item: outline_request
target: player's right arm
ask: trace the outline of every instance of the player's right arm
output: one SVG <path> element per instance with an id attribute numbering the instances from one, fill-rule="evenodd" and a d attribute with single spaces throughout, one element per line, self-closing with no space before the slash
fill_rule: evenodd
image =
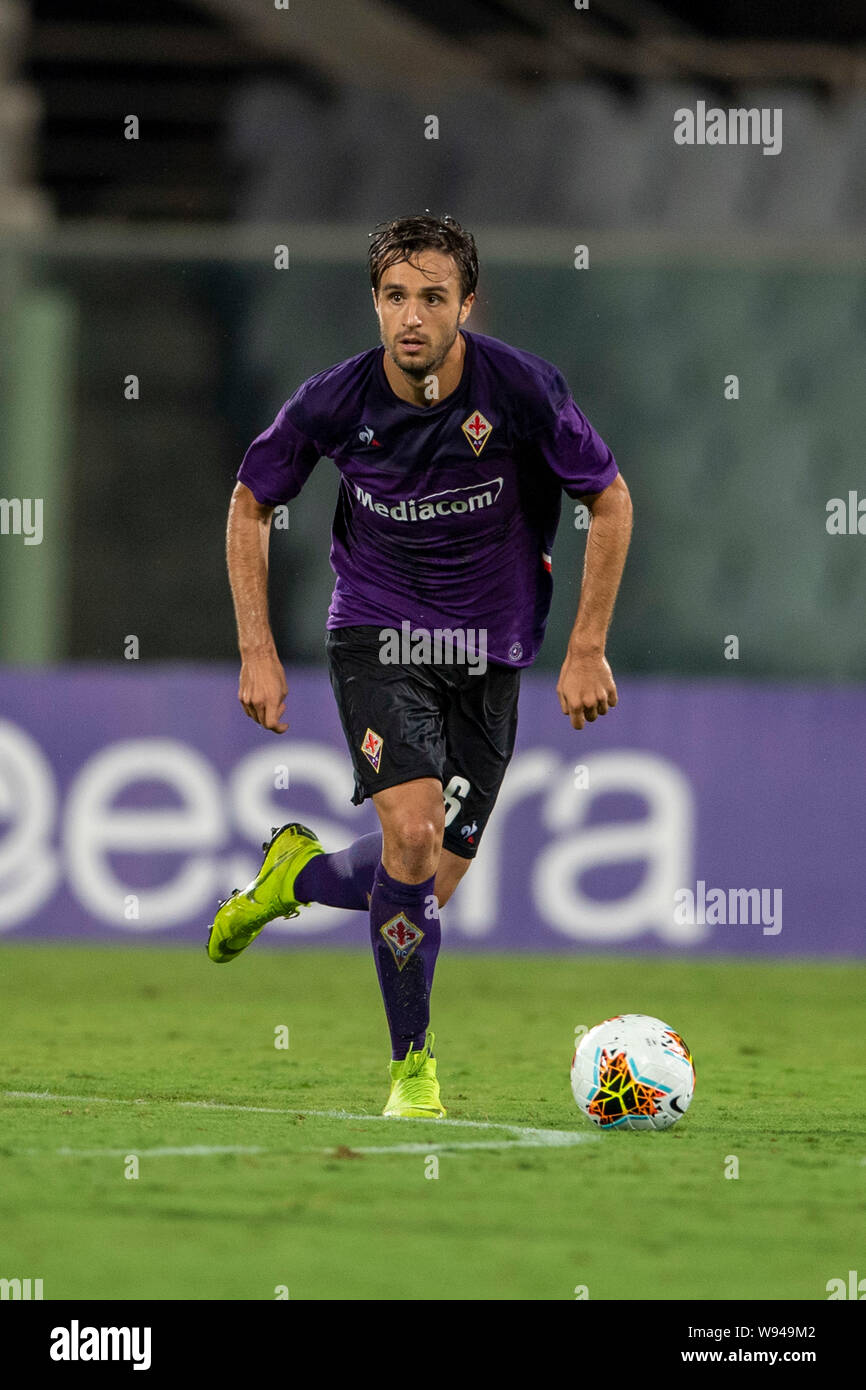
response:
<path id="1" fill-rule="evenodd" d="M 316 442 L 322 412 L 316 408 L 316 377 L 302 386 L 281 408 L 271 426 L 254 440 L 244 455 L 230 506 L 227 533 L 227 561 L 236 617 L 241 661 L 239 700 L 246 713 L 264 727 L 280 734 L 289 726 L 281 722 L 287 695 L 286 675 L 278 657 L 268 615 L 268 551 L 273 508 L 296 498 L 324 450 L 326 441 Z"/>
<path id="2" fill-rule="evenodd" d="M 285 710 L 287 687 L 285 673 L 277 653 L 268 613 L 268 553 L 273 507 L 259 502 L 246 486 L 239 482 L 234 489 L 229 510 L 227 530 L 227 565 L 236 618 L 241 665 L 238 698 L 247 715 L 264 727 L 278 733 L 286 732 L 289 724 L 280 722 Z"/>

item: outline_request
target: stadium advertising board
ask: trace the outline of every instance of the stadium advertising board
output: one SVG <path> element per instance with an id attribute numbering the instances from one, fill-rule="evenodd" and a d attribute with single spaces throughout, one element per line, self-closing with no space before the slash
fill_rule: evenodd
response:
<path id="1" fill-rule="evenodd" d="M 618 950 L 772 955 L 864 954 L 862 839 L 866 816 L 866 691 L 626 678 L 617 710 L 577 733 L 561 714 L 551 677 L 524 675 L 516 753 L 472 869 L 442 914 L 449 947 L 503 950 Z M 270 828 L 297 819 L 313 827 L 329 851 L 378 826 L 371 804 L 353 808 L 351 770 L 327 677 L 312 671 L 289 672 L 289 733 L 277 738 L 245 719 L 236 701 L 236 674 L 228 668 L 122 671 L 89 669 L 7 673 L 0 676 L 0 929 L 9 937 L 203 942 L 218 899 L 255 876 Z M 267 944 L 367 944 L 365 916 L 317 905 L 267 928 Z M 447 813 L 460 817 L 459 786 Z"/>

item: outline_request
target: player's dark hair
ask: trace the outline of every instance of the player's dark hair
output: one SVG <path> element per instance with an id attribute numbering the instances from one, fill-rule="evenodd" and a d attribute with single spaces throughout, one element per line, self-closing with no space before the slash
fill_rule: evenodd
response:
<path id="1" fill-rule="evenodd" d="M 369 262 L 372 288 L 377 294 L 384 272 L 393 265 L 401 261 L 413 262 L 424 251 L 435 250 L 451 256 L 458 267 L 461 284 L 461 302 L 476 289 L 478 275 L 478 262 L 476 246 L 472 235 L 450 216 L 438 218 L 427 212 L 378 224 L 370 235 Z"/>

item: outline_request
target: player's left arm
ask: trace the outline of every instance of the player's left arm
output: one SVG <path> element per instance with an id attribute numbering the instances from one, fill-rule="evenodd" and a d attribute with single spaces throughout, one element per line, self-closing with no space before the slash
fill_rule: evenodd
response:
<path id="1" fill-rule="evenodd" d="M 632 530 L 632 505 L 628 488 L 619 473 L 603 491 L 580 498 L 591 514 L 577 617 L 570 635 L 566 657 L 561 669 L 557 689 L 562 712 L 569 716 L 572 726 L 578 731 L 617 704 L 618 698 L 614 679 L 605 654 L 607 635 L 624 567 Z"/>

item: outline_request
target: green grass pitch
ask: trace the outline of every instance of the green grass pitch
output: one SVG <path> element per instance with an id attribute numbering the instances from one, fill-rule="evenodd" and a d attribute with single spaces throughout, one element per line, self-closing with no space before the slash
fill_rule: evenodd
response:
<path id="1" fill-rule="evenodd" d="M 285 1287 L 291 1299 L 572 1300 L 583 1285 L 590 1299 L 827 1299 L 826 1282 L 861 1266 L 865 1201 L 862 1016 L 866 966 L 858 963 L 757 963 L 635 957 L 442 955 L 432 1011 L 444 1100 L 451 1118 L 513 1129 L 378 1119 L 387 1095 L 387 1036 L 371 957 L 367 951 L 269 951 L 261 941 L 235 963 L 215 968 L 200 949 L 3 945 L 0 993 L 4 1054 L 0 1164 L 0 1277 L 42 1278 L 45 1299 L 269 1300 Z M 699 1085 L 689 1113 L 668 1133 L 597 1132 L 577 1113 L 568 1086 L 574 1028 L 626 1010 L 659 1015 L 683 1033 L 695 1057 Z M 585 1133 L 587 1143 L 542 1146 L 525 1128 Z M 288 1049 L 274 1046 L 280 1028 L 288 1028 Z"/>

